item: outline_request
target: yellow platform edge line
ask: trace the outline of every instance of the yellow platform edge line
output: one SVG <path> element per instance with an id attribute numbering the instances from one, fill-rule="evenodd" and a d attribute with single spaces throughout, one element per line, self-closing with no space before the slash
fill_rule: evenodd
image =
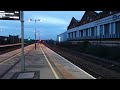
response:
<path id="1" fill-rule="evenodd" d="M 45 57 L 45 58 L 47 61 L 54 75 L 56 79 L 60 79 L 59 78 L 57 74 L 54 69 L 50 63 L 43 50 L 40 45 L 40 48 L 42 52 Z"/>

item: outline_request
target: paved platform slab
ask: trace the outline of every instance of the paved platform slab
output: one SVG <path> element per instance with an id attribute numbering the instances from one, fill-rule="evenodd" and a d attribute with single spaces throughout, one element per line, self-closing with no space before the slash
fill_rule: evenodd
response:
<path id="1" fill-rule="evenodd" d="M 47 61 L 42 51 L 41 50 L 40 46 L 37 45 L 37 49 L 36 50 L 34 49 L 28 54 L 25 56 L 25 71 L 39 71 L 39 73 L 40 77 L 37 79 L 56 79 L 56 78 Z M 13 68 L 5 75 L 4 76 L 2 79 L 9 79 L 15 75 L 13 74 L 17 75 L 14 73 L 19 72 L 21 72 L 21 62 L 20 62 Z M 15 79 L 20 79 L 21 77 L 25 77 L 25 79 L 28 75 L 28 79 L 30 76 L 31 78 L 33 74 L 23 74 L 21 75 L 17 78 Z M 59 73 L 60 80 L 61 79 L 62 79 L 60 75 Z M 54 68 L 55 70 L 55 66 L 51 66 Z M 60 72 L 58 71 L 54 71 L 58 73 Z"/>
<path id="2" fill-rule="evenodd" d="M 94 77 L 83 70 L 78 67 L 67 60 L 61 56 L 50 49 L 45 46 L 46 45 L 41 45 L 42 48 L 51 61 L 55 64 L 55 65 L 59 70 L 61 74 L 62 72 L 62 76 L 63 75 L 65 79 L 96 79 Z"/>
<path id="3" fill-rule="evenodd" d="M 37 49 L 36 50 L 34 49 L 25 56 L 25 71 L 26 72 L 22 73 L 21 72 L 21 62 L 20 62 L 14 66 L 11 70 L 2 77 L 2 79 L 94 79 L 94 77 L 93 77 L 81 69 L 71 63 L 67 60 L 51 50 L 44 45 L 42 44 L 39 45 L 37 45 Z M 12 62 L 10 59 L 9 62 Z M 34 73 L 37 71 L 37 74 Z M 29 49 L 32 47 L 27 48 Z M 28 73 L 24 73 L 27 72 L 30 72 Z"/>
<path id="4" fill-rule="evenodd" d="M 7 71 L 18 62 L 19 62 L 20 58 L 21 58 L 21 54 L 20 53 L 21 49 L 18 49 L 4 54 L 2 55 L 0 55 L 0 78 L 2 78 Z M 26 55 L 33 47 L 33 45 L 28 45 L 30 46 L 26 46 L 25 49 L 24 54 Z M 8 74 L 8 76 L 9 76 L 9 75 Z"/>

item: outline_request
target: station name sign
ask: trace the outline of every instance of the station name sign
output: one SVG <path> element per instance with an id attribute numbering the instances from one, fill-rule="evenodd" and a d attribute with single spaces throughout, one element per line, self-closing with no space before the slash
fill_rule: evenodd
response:
<path id="1" fill-rule="evenodd" d="M 113 20 L 115 20 L 120 19 L 120 15 L 113 15 Z"/>
<path id="2" fill-rule="evenodd" d="M 20 11 L 0 11 L 0 20 L 20 20 Z"/>

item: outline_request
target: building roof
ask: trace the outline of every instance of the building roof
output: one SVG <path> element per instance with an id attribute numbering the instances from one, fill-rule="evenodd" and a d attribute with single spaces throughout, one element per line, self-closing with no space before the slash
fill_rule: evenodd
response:
<path id="1" fill-rule="evenodd" d="M 120 12 L 120 11 L 102 11 L 104 12 L 100 12 L 99 15 L 98 19 L 99 19 L 112 15 Z"/>
<path id="2" fill-rule="evenodd" d="M 99 13 L 98 13 L 94 11 L 86 11 L 81 19 L 82 20 L 76 20 L 73 16 L 72 19 L 68 27 L 68 30 L 75 27 L 89 23 L 95 21 L 106 17 L 117 13 L 120 13 L 120 11 L 103 11 Z"/>
<path id="3" fill-rule="evenodd" d="M 68 29 L 74 28 L 75 27 L 79 25 L 79 21 L 77 20 L 73 17 L 72 18 L 70 24 L 69 23 Z"/>
<path id="4" fill-rule="evenodd" d="M 92 22 L 93 21 L 97 20 L 98 14 L 97 12 L 93 11 L 86 11 L 83 16 L 79 23 L 79 25 L 81 25 Z"/>

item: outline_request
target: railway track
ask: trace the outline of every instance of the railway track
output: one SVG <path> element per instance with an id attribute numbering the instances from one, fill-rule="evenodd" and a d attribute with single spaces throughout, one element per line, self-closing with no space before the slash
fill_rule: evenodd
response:
<path id="1" fill-rule="evenodd" d="M 0 55 L 1 55 L 14 50 L 22 48 L 21 47 L 21 43 L 17 43 L 19 44 L 12 44 L 4 45 L 0 45 Z M 25 43 L 25 48 L 27 46 Z"/>
<path id="2" fill-rule="evenodd" d="M 21 58 L 20 58 L 12 65 L 0 75 L 0 79 L 7 73 L 17 64 L 20 62 Z M 9 61 L 17 56 L 21 54 L 21 51 L 13 55 L 8 58 L 5 59 L 0 62 L 0 66 L 1 65 Z M 34 48 L 34 46 L 32 46 L 32 47 L 25 55 L 25 56 L 29 54 Z M 27 47 L 26 49 L 23 51 L 27 51 Z"/>
<path id="3" fill-rule="evenodd" d="M 90 55 L 84 54 L 70 50 L 58 47 L 55 47 L 54 45 L 54 47 L 47 44 L 45 44 L 45 45 L 59 54 L 67 59 L 71 62 L 73 63 L 84 70 L 89 73 L 95 77 L 99 79 L 119 79 L 120 77 L 120 63 L 115 62 L 113 61 L 102 59 L 96 58 L 98 57 L 94 58 L 96 57 L 91 57 Z"/>
<path id="4" fill-rule="evenodd" d="M 7 53 L 14 50 L 19 49 L 22 47 L 20 46 L 15 46 L 17 47 L 5 48 L 1 50 L 0 48 L 0 55 Z"/>

